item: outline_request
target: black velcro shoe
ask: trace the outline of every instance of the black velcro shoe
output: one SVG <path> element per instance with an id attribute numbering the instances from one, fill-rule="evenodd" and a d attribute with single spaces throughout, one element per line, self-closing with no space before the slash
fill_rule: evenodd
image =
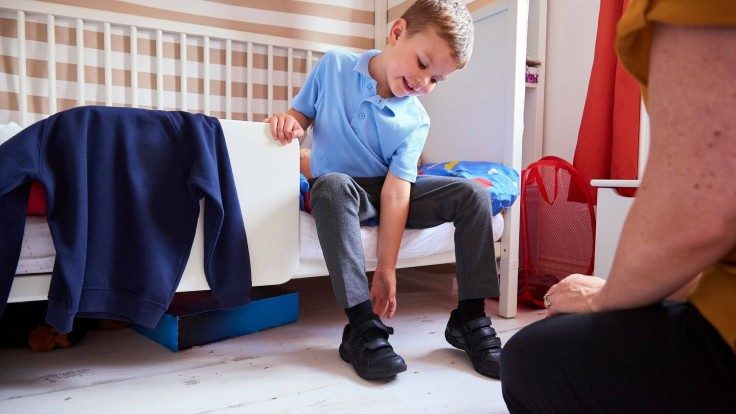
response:
<path id="1" fill-rule="evenodd" d="M 501 344 L 501 340 L 496 335 L 496 331 L 491 325 L 491 320 L 487 317 L 479 317 L 466 322 L 460 321 L 457 317 L 457 310 L 453 310 L 449 319 L 445 333 L 446 340 L 454 347 L 465 351 L 469 356 L 475 370 L 482 375 L 493 378 L 500 379 L 500 361 L 502 349 Z"/>
<path id="2" fill-rule="evenodd" d="M 349 324 L 345 326 L 339 351 L 340 357 L 346 362 L 351 364 L 358 375 L 365 380 L 383 380 L 392 378 L 407 369 L 404 359 L 395 353 L 387 340 L 389 335 L 393 333 L 393 328 L 385 326 L 378 318 L 370 318 L 358 323 L 358 327 L 353 327 Z"/>

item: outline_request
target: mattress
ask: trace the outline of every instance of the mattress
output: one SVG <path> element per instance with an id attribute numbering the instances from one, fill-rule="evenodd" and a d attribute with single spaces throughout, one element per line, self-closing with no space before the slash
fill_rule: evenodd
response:
<path id="1" fill-rule="evenodd" d="M 16 274 L 28 274 L 51 273 L 53 269 L 55 257 L 55 251 L 48 226 L 45 217 L 39 216 L 29 216 L 27 218 L 21 253 Z M 409 229 L 405 230 L 402 240 L 399 258 L 403 259 L 425 257 L 454 250 L 454 227 L 452 223 L 445 223 L 439 226 L 423 230 Z M 323 254 L 317 236 L 314 220 L 308 213 L 300 212 L 300 259 L 316 259 L 323 260 Z M 361 233 L 364 249 L 364 256 L 367 261 L 376 261 L 376 249 L 378 234 L 378 227 L 361 227 Z M 504 223 L 502 215 L 498 214 L 492 217 L 494 241 L 498 241 L 503 233 Z"/>
<path id="2" fill-rule="evenodd" d="M 51 273 L 53 269 L 56 254 L 47 222 L 45 217 L 41 216 L 27 216 L 20 259 L 17 267 L 16 274 L 28 274 Z"/>
<path id="3" fill-rule="evenodd" d="M 449 222 L 438 226 L 423 230 L 409 229 L 404 231 L 400 248 L 399 259 L 419 258 L 447 252 L 454 251 L 454 225 Z M 316 259 L 323 260 L 323 253 L 318 240 L 315 223 L 311 215 L 301 210 L 300 215 L 300 259 Z M 366 261 L 377 261 L 377 254 L 378 226 L 365 226 L 361 228 L 361 237 Z M 501 238 L 504 228 L 503 214 L 498 214 L 492 217 L 493 238 L 495 242 Z"/>

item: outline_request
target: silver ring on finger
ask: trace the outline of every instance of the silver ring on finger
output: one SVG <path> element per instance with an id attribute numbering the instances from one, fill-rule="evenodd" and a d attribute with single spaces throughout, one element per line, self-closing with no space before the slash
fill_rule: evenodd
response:
<path id="1" fill-rule="evenodd" d="M 544 305 L 546 309 L 549 309 L 551 306 L 550 296 L 549 294 L 545 294 L 543 297 Z"/>

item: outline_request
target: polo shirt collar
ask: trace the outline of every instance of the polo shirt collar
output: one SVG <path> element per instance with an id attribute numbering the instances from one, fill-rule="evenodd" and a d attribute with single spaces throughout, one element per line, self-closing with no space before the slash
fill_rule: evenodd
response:
<path id="1" fill-rule="evenodd" d="M 370 82 L 372 85 L 371 91 L 373 91 L 374 95 L 364 99 L 370 102 L 377 106 L 380 109 L 387 108 L 394 113 L 400 108 L 409 103 L 412 96 L 398 97 L 393 96 L 385 99 L 380 96 L 376 93 L 376 88 L 377 84 L 376 80 L 372 78 L 369 72 L 369 63 L 372 58 L 382 52 L 376 49 L 372 49 L 365 52 L 358 57 L 358 60 L 353 70 L 361 74 L 365 78 L 366 82 Z"/>

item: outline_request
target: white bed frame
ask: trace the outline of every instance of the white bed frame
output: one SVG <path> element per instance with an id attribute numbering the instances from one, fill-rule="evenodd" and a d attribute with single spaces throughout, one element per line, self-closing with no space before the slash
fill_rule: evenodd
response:
<path id="1" fill-rule="evenodd" d="M 595 248 L 594 275 L 606 279 L 609 275 L 625 220 L 634 201 L 634 197 L 623 196 L 617 192 L 616 188 L 639 188 L 646 165 L 650 143 L 650 120 L 643 101 L 640 108 L 639 144 L 637 180 L 591 179 L 591 186 L 597 189 L 597 212 Z"/>
<path id="2" fill-rule="evenodd" d="M 425 162 L 438 162 L 456 159 L 497 161 L 520 171 L 522 145 L 528 0 L 475 0 L 482 6 L 472 13 L 477 24 L 474 56 L 469 67 L 453 75 L 453 79 L 423 102 L 433 116 L 433 127 L 424 157 Z M 281 147 L 274 142 L 263 123 L 228 120 L 221 120 L 227 143 L 248 237 L 254 287 L 281 284 L 293 278 L 327 275 L 324 260 L 299 260 L 298 172 L 299 168 L 298 144 L 294 143 Z M 213 28 L 30 0 L 0 0 L 0 9 L 16 11 L 19 40 L 23 39 L 26 14 L 44 14 L 51 23 L 56 15 L 76 19 L 78 29 L 84 20 L 134 28 L 143 28 L 190 36 L 209 38 L 268 45 L 269 61 L 272 57 L 272 46 L 293 49 L 307 50 L 307 69 L 311 67 L 311 53 L 327 51 L 332 45 Z M 504 317 L 515 317 L 518 268 L 519 208 L 517 202 L 505 215 L 500 257 L 500 282 L 501 292 L 499 314 Z M 200 216 L 200 226 L 178 291 L 209 290 L 202 268 L 203 242 Z M 49 289 L 50 274 L 15 277 L 10 294 L 10 302 L 45 300 Z M 22 40 L 19 49 L 19 102 L 22 126 L 27 126 L 25 54 Z M 410 267 L 454 262 L 454 251 L 421 258 L 400 260 L 397 267 Z M 376 44 L 379 48 L 386 33 L 386 0 L 376 0 Z M 479 137 L 478 131 L 489 131 L 489 124 L 497 133 Z M 269 112 L 272 98 L 271 70 L 269 67 Z M 53 46 L 49 53 L 49 66 L 54 66 Z M 431 138 L 452 132 L 451 139 Z M 468 117 L 459 130 L 457 118 Z M 105 30 L 105 44 L 109 45 L 109 30 Z M 85 105 L 81 90 L 77 104 Z M 366 263 L 367 271 L 376 268 L 374 263 Z M 249 83 L 249 117 L 252 88 Z M 112 86 L 108 83 L 105 89 L 110 93 Z M 268 170 L 268 175 L 253 173 Z M 161 85 L 158 91 L 159 99 L 163 93 Z M 487 127 L 477 128 L 478 121 Z M 459 140 L 456 134 L 467 134 Z M 105 59 L 107 72 L 110 59 Z M 50 112 L 57 112 L 53 103 Z M 50 75 L 49 83 L 57 81 Z M 109 47 L 104 54 L 109 57 Z"/>

